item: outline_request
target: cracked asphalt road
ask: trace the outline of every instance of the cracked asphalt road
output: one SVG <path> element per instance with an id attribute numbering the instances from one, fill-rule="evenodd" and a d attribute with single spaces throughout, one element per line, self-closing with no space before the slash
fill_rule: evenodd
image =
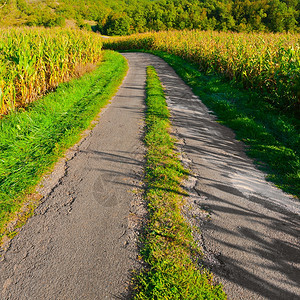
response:
<path id="1" fill-rule="evenodd" d="M 32 217 L 13 240 L 0 265 L 0 298 L 18 300 L 63 299 L 128 299 L 128 286 L 131 270 L 139 267 L 136 245 L 138 220 L 144 212 L 140 196 L 134 191 L 142 187 L 143 165 L 145 149 L 142 141 L 144 121 L 144 106 L 146 70 L 138 65 L 139 62 L 132 61 L 130 69 L 121 87 L 109 106 L 101 113 L 99 122 L 86 138 L 80 144 L 69 151 L 67 160 L 59 164 L 54 173 L 42 189 L 45 194 L 43 201 Z"/>
<path id="2" fill-rule="evenodd" d="M 232 131 L 217 123 L 207 109 L 166 63 L 153 55 L 141 53 L 126 53 L 130 68 L 125 81 L 110 105 L 102 113 L 98 124 L 81 144 L 69 151 L 68 160 L 60 164 L 44 188 L 45 197 L 36 212 L 13 240 L 0 263 L 0 299 L 129 299 L 128 284 L 131 270 L 139 267 L 136 248 L 138 222 L 145 214 L 143 201 L 132 191 L 141 187 L 144 151 L 142 140 L 143 128 L 146 66 L 154 65 L 165 87 L 172 116 L 173 130 L 179 142 L 183 158 L 193 172 L 190 189 L 191 197 L 187 200 L 191 207 L 190 214 L 194 224 L 200 227 L 202 234 L 196 237 L 205 251 L 204 265 L 212 270 L 216 279 L 222 281 L 230 299 L 300 299 L 300 254 L 299 247 L 300 203 L 265 181 L 262 173 L 256 170 L 252 162 L 244 153 L 243 145 L 235 140 Z M 209 212 L 210 218 L 202 217 Z"/>

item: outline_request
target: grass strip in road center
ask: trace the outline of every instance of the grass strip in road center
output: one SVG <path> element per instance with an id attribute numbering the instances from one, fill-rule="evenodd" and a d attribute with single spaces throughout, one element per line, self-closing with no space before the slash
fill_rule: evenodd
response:
<path id="1" fill-rule="evenodd" d="M 32 192 L 44 173 L 50 170 L 59 157 L 63 155 L 64 151 L 80 140 L 82 131 L 88 128 L 100 109 L 106 105 L 116 91 L 127 71 L 128 67 L 125 58 L 116 52 L 106 51 L 99 67 L 94 71 L 80 78 L 60 85 L 55 92 L 34 103 L 24 111 L 13 112 L 0 121 L 0 237 L 7 233 L 5 226 L 21 208 L 28 193 Z"/>
<path id="2" fill-rule="evenodd" d="M 145 178 L 147 186 L 145 196 L 148 206 L 149 220 L 143 236 L 143 246 L 141 250 L 142 257 L 149 266 L 137 276 L 136 281 L 137 292 L 134 299 L 227 299 L 220 285 L 214 285 L 212 276 L 208 271 L 199 269 L 194 261 L 200 252 L 193 239 L 191 229 L 181 214 L 181 209 L 184 203 L 185 192 L 181 186 L 181 182 L 187 174 L 181 163 L 175 150 L 174 141 L 169 132 L 170 127 L 169 114 L 162 85 L 153 67 L 147 67 L 146 128 L 145 142 L 147 147 L 146 164 L 146 174 Z"/>

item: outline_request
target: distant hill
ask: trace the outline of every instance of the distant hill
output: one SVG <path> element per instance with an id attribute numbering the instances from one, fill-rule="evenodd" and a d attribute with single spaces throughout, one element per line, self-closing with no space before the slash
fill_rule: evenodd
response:
<path id="1" fill-rule="evenodd" d="M 154 31 L 172 29 L 194 29 L 228 31 L 238 31 L 295 32 L 300 32 L 300 0 L 294 0 L 166 0 L 46 0 L 0 0 L 0 27 L 15 26 L 43 26 L 47 27 L 60 26 L 76 26 L 81 28 L 92 29 L 108 35 L 123 35 L 137 32 Z"/>

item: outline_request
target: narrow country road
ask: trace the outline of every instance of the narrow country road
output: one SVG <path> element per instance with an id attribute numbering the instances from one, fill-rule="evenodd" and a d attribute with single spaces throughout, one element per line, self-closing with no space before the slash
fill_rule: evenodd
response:
<path id="1" fill-rule="evenodd" d="M 138 267 L 137 258 L 135 227 L 140 208 L 140 199 L 134 190 L 141 188 L 141 181 L 143 174 L 144 146 L 142 141 L 143 131 L 145 86 L 146 70 L 140 66 L 138 61 L 132 61 L 130 70 L 120 89 L 110 105 L 101 113 L 99 122 L 86 139 L 68 155 L 72 156 L 63 167 L 63 172 L 57 170 L 59 181 L 37 210 L 35 214 L 22 229 L 21 233 L 14 239 L 9 250 L 4 254 L 4 259 L 0 264 L 0 293 L 1 299 L 23 300 L 34 300 L 51 299 L 55 300 L 70 299 L 86 300 L 95 299 L 127 299 L 127 288 L 131 270 Z"/>
<path id="2" fill-rule="evenodd" d="M 143 165 L 145 151 L 142 140 L 143 128 L 146 66 L 154 65 L 165 87 L 172 116 L 173 131 L 179 141 L 178 145 L 185 161 L 193 173 L 189 188 L 191 195 L 188 201 L 190 205 L 189 214 L 192 222 L 201 229 L 202 233 L 196 237 L 203 247 L 205 254 L 204 265 L 212 270 L 215 278 L 223 283 L 229 299 L 300 299 L 300 203 L 266 182 L 262 173 L 256 170 L 251 160 L 244 154 L 243 145 L 235 140 L 232 131 L 218 124 L 202 103 L 163 60 L 150 54 L 138 53 L 126 53 L 130 69 L 121 87 L 109 106 L 100 115 L 100 120 L 93 130 L 80 144 L 69 151 L 68 160 L 59 166 L 42 190 L 46 194 L 40 207 L 15 238 L 2 257 L 0 264 L 0 300 L 63 299 L 130 299 L 128 287 L 131 270 L 139 268 L 137 245 L 137 232 L 145 212 L 143 203 L 137 190 L 142 187 Z M 51 187 L 51 181 L 58 183 Z"/>

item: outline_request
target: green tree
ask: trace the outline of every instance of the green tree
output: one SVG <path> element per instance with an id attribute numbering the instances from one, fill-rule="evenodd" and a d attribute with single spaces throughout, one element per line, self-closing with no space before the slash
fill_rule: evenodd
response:
<path id="1" fill-rule="evenodd" d="M 119 13 L 121 14 L 112 14 L 108 15 L 105 25 L 102 28 L 102 33 L 108 35 L 127 35 L 131 33 L 131 19 L 128 15 L 124 13 Z"/>

